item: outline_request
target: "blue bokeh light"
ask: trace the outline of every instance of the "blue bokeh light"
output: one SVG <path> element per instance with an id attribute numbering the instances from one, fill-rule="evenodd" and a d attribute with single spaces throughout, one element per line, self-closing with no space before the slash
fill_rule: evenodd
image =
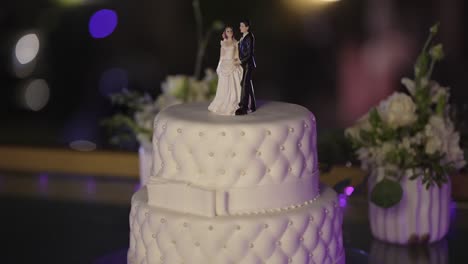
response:
<path id="1" fill-rule="evenodd" d="M 91 17 L 89 23 L 89 32 L 93 38 L 104 38 L 112 34 L 117 26 L 118 21 L 118 17 L 116 12 L 112 10 L 108 9 L 103 9 L 94 13 Z"/>

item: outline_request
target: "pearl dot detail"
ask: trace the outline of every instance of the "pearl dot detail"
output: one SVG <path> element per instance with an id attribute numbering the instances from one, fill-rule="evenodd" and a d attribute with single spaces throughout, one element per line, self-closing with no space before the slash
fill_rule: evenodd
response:
<path id="1" fill-rule="evenodd" d="M 221 136 L 226 136 L 226 133 L 225 132 L 221 132 Z"/>
<path id="2" fill-rule="evenodd" d="M 240 175 L 244 176 L 245 174 L 246 176 L 246 172 L 243 170 L 241 170 Z"/>
<path id="3" fill-rule="evenodd" d="M 282 146 L 280 146 L 280 150 L 285 150 L 285 148 L 282 144 Z"/>
<path id="4" fill-rule="evenodd" d="M 264 227 L 265 229 L 269 227 L 269 225 L 268 224 L 264 224 Z"/>
<path id="5" fill-rule="evenodd" d="M 188 223 L 186 222 L 184 222 L 183 225 L 184 227 L 188 227 Z"/>
<path id="6" fill-rule="evenodd" d="M 199 134 L 198 134 L 200 137 L 205 135 L 204 134 L 203 132 L 199 132 Z"/>
<path id="7" fill-rule="evenodd" d="M 208 230 L 212 231 L 213 230 L 213 226 L 210 225 L 208 228 Z"/>
<path id="8" fill-rule="evenodd" d="M 288 261 L 290 263 L 292 263 L 293 259 L 292 261 L 292 258 L 289 258 Z"/>
<path id="9" fill-rule="evenodd" d="M 212 153 L 211 151 L 209 154 L 210 157 L 213 157 L 214 155 L 213 151 Z"/>
<path id="10" fill-rule="evenodd" d="M 281 241 L 277 241 L 276 244 L 277 246 L 281 246 Z"/>
<path id="11" fill-rule="evenodd" d="M 241 228 L 240 224 L 239 226 L 238 224 L 236 227 L 237 230 L 240 230 Z"/>
<path id="12" fill-rule="evenodd" d="M 236 153 L 234 152 L 230 155 L 233 157 L 237 156 L 236 155 Z"/>
<path id="13" fill-rule="evenodd" d="M 166 221 L 166 219 L 165 218 L 161 218 L 160 222 L 163 223 L 167 222 Z"/>
<path id="14" fill-rule="evenodd" d="M 271 135 L 271 131 L 269 130 L 267 130 L 267 135 Z"/>
<path id="15" fill-rule="evenodd" d="M 221 169 L 220 172 L 221 175 L 223 175 L 227 172 L 223 169 Z"/>
<path id="16" fill-rule="evenodd" d="M 289 221 L 288 225 L 291 226 L 293 225 L 293 221 Z"/>
<path id="17" fill-rule="evenodd" d="M 303 239 L 305 238 L 301 237 L 299 239 L 301 242 L 305 240 Z"/>
<path id="18" fill-rule="evenodd" d="M 314 217 L 312 216 L 310 216 L 309 219 L 310 222 L 314 221 Z"/>
<path id="19" fill-rule="evenodd" d="M 294 132 L 294 128 L 289 128 L 289 132 Z"/>
<path id="20" fill-rule="evenodd" d="M 250 243 L 249 247 L 252 248 L 254 248 L 254 244 L 252 243 Z"/>
<path id="21" fill-rule="evenodd" d="M 245 136 L 245 132 L 243 131 L 241 131 L 240 135 L 243 136 Z"/>
<path id="22" fill-rule="evenodd" d="M 157 235 L 155 234 L 152 235 L 153 238 L 157 238 Z"/>
<path id="23" fill-rule="evenodd" d="M 180 128 L 178 128 L 177 131 L 178 133 L 182 133 L 182 129 Z"/>
<path id="24" fill-rule="evenodd" d="M 300 143 L 298 143 L 298 147 L 302 147 L 302 144 Z"/>
<path id="25" fill-rule="evenodd" d="M 200 243 L 199 242 L 195 242 L 195 246 L 198 247 L 200 246 Z"/>

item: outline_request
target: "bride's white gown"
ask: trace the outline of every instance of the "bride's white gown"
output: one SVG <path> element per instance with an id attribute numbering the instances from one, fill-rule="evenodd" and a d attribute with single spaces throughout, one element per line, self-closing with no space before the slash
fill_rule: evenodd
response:
<path id="1" fill-rule="evenodd" d="M 224 41 L 221 41 L 221 51 L 220 60 L 216 71 L 218 75 L 218 80 L 217 89 L 215 97 L 207 109 L 217 114 L 224 115 L 235 115 L 235 112 L 238 108 L 239 100 L 240 102 L 241 91 L 242 67 L 234 64 L 235 59 L 238 58 L 238 42 L 233 42 L 229 44 Z"/>

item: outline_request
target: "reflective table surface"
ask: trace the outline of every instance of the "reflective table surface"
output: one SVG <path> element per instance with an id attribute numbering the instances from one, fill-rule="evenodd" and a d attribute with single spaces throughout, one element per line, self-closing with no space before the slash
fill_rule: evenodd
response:
<path id="1" fill-rule="evenodd" d="M 85 263 L 102 264 L 107 263 L 116 264 L 125 263 L 129 237 L 128 219 L 131 195 L 138 187 L 137 181 L 103 177 L 60 175 L 39 173 L 34 174 L 0 173 L 0 201 L 1 217 L 0 242 L 2 250 L 2 263 Z M 448 236 L 440 242 L 425 246 L 402 247 L 384 243 L 372 238 L 367 217 L 367 202 L 364 195 L 356 192 L 349 197 L 341 195 L 340 203 L 344 211 L 343 233 L 347 264 L 399 264 L 414 263 L 423 264 L 468 263 L 468 224 L 468 203 L 452 203 L 451 227 Z"/>

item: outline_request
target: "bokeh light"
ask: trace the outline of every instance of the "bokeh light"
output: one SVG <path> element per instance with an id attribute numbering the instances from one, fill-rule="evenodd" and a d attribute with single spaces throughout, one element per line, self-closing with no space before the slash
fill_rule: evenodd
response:
<path id="1" fill-rule="evenodd" d="M 354 187 L 352 186 L 348 186 L 344 188 L 344 194 L 348 195 L 346 196 L 351 196 L 354 191 Z"/>
<path id="2" fill-rule="evenodd" d="M 115 11 L 108 9 L 103 9 L 94 13 L 91 17 L 89 23 L 89 32 L 93 38 L 104 38 L 112 34 L 115 29 L 117 25 L 117 14 Z"/>
<path id="3" fill-rule="evenodd" d="M 20 92 L 20 100 L 23 107 L 30 110 L 34 111 L 38 111 L 42 109 L 46 106 L 49 101 L 50 94 L 50 90 L 48 85 L 46 81 L 42 79 L 36 79 L 27 83 L 24 87 Z"/>
<path id="4" fill-rule="evenodd" d="M 339 194 L 338 198 L 340 207 L 346 207 L 347 205 L 347 201 L 348 197 L 347 196 L 343 194 Z"/>
<path id="5" fill-rule="evenodd" d="M 75 140 L 70 143 L 70 148 L 74 149 L 74 150 L 86 152 L 93 151 L 96 149 L 96 144 L 90 141 L 86 140 Z"/>
<path id="6" fill-rule="evenodd" d="M 40 46 L 39 39 L 37 35 L 33 33 L 22 36 L 20 39 L 19 39 L 15 47 L 15 56 L 17 60 L 20 64 L 26 64 L 34 60 L 36 57 L 39 51 Z"/>
<path id="7" fill-rule="evenodd" d="M 341 0 L 283 0 L 283 1 L 286 6 L 287 7 L 300 13 L 307 13 L 311 11 L 316 11 L 321 9 L 335 2 L 339 2 Z"/>
<path id="8" fill-rule="evenodd" d="M 99 86 L 100 91 L 102 95 L 107 96 L 113 93 L 119 92 L 123 89 L 128 87 L 128 76 L 127 71 L 124 70 L 120 68 L 113 68 L 106 70 L 101 76 Z"/>

